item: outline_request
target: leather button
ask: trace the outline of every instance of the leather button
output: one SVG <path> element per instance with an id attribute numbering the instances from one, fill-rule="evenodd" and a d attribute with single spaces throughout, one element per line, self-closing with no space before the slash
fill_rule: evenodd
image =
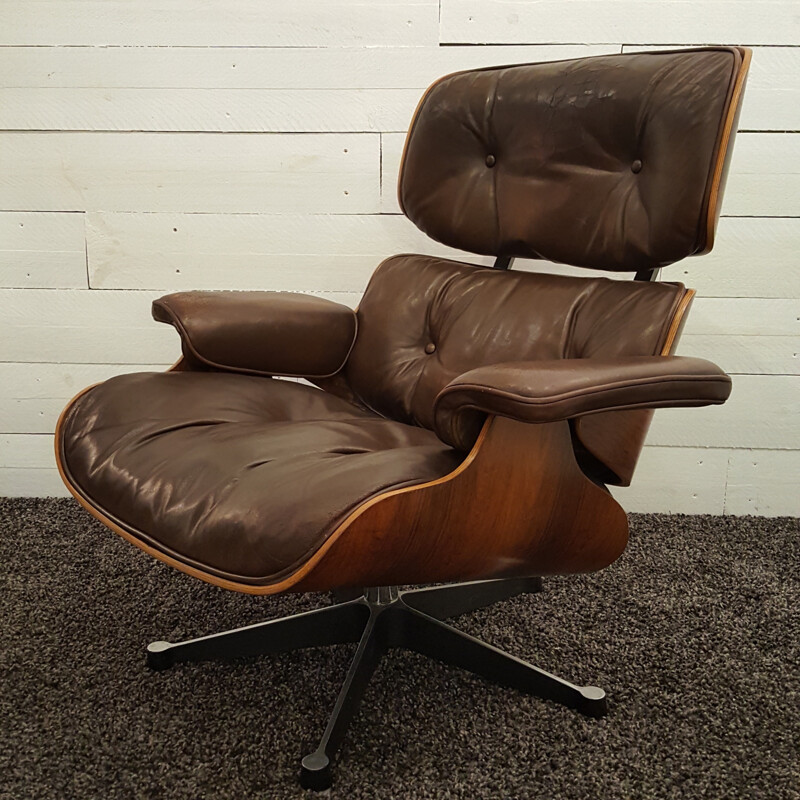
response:
<path id="1" fill-rule="evenodd" d="M 639 173 L 641 170 L 643 165 L 641 160 L 637 159 L 632 162 L 631 169 L 633 173 Z"/>
<path id="2" fill-rule="evenodd" d="M 426 344 L 425 348 L 424 349 L 426 354 L 431 354 L 435 352 L 436 348 L 435 344 L 431 342 L 431 343 Z"/>
<path id="3" fill-rule="evenodd" d="M 490 154 L 488 154 L 485 159 L 485 163 L 487 167 L 491 168 L 495 165 L 496 161 L 496 159 L 494 155 Z"/>

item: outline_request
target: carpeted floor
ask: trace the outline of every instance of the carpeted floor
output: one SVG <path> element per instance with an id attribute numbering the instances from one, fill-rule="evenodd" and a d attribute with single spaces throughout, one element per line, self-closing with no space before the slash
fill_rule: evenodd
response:
<path id="1" fill-rule="evenodd" d="M 381 665 L 343 748 L 330 797 L 352 800 L 386 798 L 506 798 L 559 800 L 800 798 L 800 595 L 800 531 L 797 520 L 633 515 L 631 546 L 618 563 L 597 575 L 548 579 L 542 594 L 519 598 L 458 619 L 457 625 L 571 680 L 603 686 L 610 696 L 611 714 L 593 721 L 553 704 L 517 694 L 406 652 L 392 652 Z M 179 640 L 330 603 L 325 595 L 261 599 L 229 593 L 183 575 L 155 561 L 111 533 L 68 500 L 0 500 L 0 799 L 132 798 L 308 798 L 296 785 L 298 761 L 322 732 L 354 647 L 312 650 L 230 664 L 182 665 L 161 674 L 144 667 L 143 647 L 153 639 Z"/>

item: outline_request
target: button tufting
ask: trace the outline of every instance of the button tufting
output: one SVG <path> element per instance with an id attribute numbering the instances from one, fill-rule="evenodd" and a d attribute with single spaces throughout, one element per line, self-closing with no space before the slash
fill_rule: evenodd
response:
<path id="1" fill-rule="evenodd" d="M 633 173 L 639 173 L 642 168 L 642 160 L 637 159 L 632 162 L 631 169 Z"/>
<path id="2" fill-rule="evenodd" d="M 435 352 L 436 348 L 435 344 L 431 342 L 427 344 L 426 345 L 424 349 L 426 354 L 431 354 Z"/>
<path id="3" fill-rule="evenodd" d="M 485 159 L 485 162 L 486 166 L 490 168 L 494 166 L 496 162 L 496 159 L 494 155 L 490 154 L 488 154 Z"/>

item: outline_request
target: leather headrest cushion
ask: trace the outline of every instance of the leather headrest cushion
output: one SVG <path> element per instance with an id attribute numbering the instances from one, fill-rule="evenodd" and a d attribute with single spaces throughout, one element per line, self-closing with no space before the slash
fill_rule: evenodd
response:
<path id="1" fill-rule="evenodd" d="M 540 258 L 581 266 L 613 270 L 639 270 L 664 265 L 710 248 L 721 187 L 724 160 L 733 138 L 735 115 L 750 54 L 742 48 L 706 48 L 682 51 L 604 56 L 567 61 L 503 67 L 457 73 L 437 81 L 422 99 L 407 139 L 399 185 L 400 203 L 408 217 L 432 238 L 454 247 L 482 254 Z"/>

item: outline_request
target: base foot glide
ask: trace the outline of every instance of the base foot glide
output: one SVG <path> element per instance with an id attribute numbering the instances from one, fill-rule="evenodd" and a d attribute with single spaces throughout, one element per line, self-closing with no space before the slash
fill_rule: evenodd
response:
<path id="1" fill-rule="evenodd" d="M 303 757 L 301 764 L 300 780 L 301 786 L 305 789 L 316 791 L 322 791 L 330 788 L 332 781 L 332 776 L 330 759 L 319 751 Z"/>

